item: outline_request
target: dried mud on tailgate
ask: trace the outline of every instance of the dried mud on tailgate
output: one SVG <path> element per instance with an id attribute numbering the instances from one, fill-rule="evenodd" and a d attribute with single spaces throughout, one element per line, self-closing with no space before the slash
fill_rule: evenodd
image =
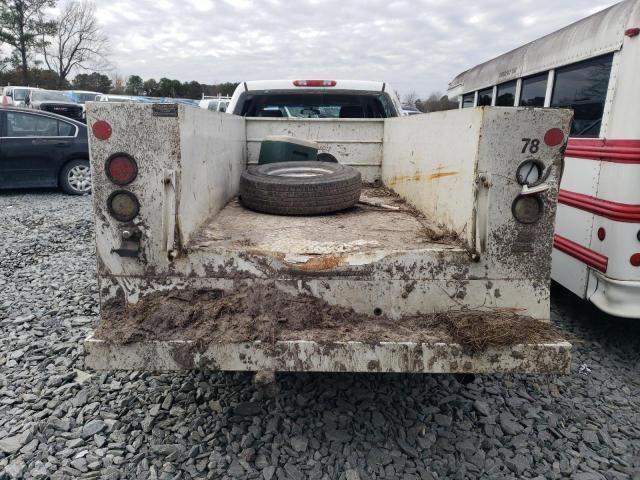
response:
<path id="1" fill-rule="evenodd" d="M 241 286 L 230 293 L 220 290 L 178 290 L 153 294 L 143 297 L 139 303 L 127 306 L 123 300 L 110 302 L 104 305 L 95 337 L 111 343 L 124 344 L 142 341 L 188 340 L 203 344 L 260 341 L 274 343 L 281 340 L 307 340 L 323 343 L 342 341 L 358 341 L 367 343 L 390 342 L 458 343 L 469 353 L 479 352 L 491 347 L 555 342 L 564 340 L 549 324 L 506 310 L 464 311 L 413 316 L 395 320 L 382 316 L 370 316 L 358 313 L 351 309 L 332 305 L 318 298 L 306 295 L 293 295 L 271 286 Z"/>

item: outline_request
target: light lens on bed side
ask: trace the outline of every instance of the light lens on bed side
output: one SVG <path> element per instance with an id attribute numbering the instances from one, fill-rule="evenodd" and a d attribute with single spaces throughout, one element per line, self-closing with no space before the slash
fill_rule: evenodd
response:
<path id="1" fill-rule="evenodd" d="M 521 195 L 515 199 L 512 205 L 512 213 L 515 219 L 521 223 L 528 224 L 534 223 L 542 217 L 543 209 L 543 204 L 540 198 L 536 195 L 526 195 L 528 196 Z"/>
<path id="2" fill-rule="evenodd" d="M 117 190 L 112 192 L 107 201 L 107 207 L 111 216 L 117 220 L 123 222 L 128 222 L 134 219 L 138 215 L 140 206 L 137 197 L 131 192 L 124 190 Z"/>
<path id="3" fill-rule="evenodd" d="M 137 164 L 134 159 L 130 155 L 123 153 L 117 153 L 111 156 L 106 160 L 105 170 L 108 177 L 112 182 L 118 185 L 126 185 L 132 182 L 137 176 L 138 171 Z"/>

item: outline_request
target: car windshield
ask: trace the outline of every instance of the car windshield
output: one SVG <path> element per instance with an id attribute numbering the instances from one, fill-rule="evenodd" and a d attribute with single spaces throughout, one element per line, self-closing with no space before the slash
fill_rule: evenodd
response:
<path id="1" fill-rule="evenodd" d="M 32 101 L 54 101 L 71 102 L 73 101 L 62 92 L 58 91 L 34 90 L 31 95 Z"/>
<path id="2" fill-rule="evenodd" d="M 398 115 L 388 94 L 379 92 L 337 93 L 329 93 L 325 91 L 314 93 L 307 91 L 303 93 L 297 92 L 273 93 L 269 92 L 248 92 L 240 105 L 240 115 L 256 117 L 283 117 L 306 118 L 384 118 Z"/>
<path id="3" fill-rule="evenodd" d="M 27 89 L 13 89 L 13 97 L 14 101 L 24 101 L 25 98 L 28 91 Z"/>
<path id="4" fill-rule="evenodd" d="M 88 101 L 94 101 L 96 98 L 97 94 L 95 93 L 72 93 L 73 97 L 76 101 L 77 103 L 84 104 Z"/>

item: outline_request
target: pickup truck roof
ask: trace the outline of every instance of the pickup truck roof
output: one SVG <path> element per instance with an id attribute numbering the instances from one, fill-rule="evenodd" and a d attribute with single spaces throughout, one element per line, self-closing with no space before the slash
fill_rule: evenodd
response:
<path id="1" fill-rule="evenodd" d="M 240 83 L 236 89 L 227 108 L 227 112 L 243 116 L 273 116 L 274 112 L 283 117 L 325 118 L 335 116 L 344 110 L 339 116 L 346 118 L 383 118 L 405 115 L 395 92 L 383 81 L 373 81 L 320 79 L 286 79 L 284 80 L 266 80 L 248 81 Z M 299 109 L 316 114 L 301 114 Z M 303 101 L 302 96 L 308 97 Z"/>

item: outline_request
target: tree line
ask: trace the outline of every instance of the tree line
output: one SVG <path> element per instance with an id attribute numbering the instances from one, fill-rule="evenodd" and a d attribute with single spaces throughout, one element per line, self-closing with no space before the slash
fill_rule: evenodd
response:
<path id="1" fill-rule="evenodd" d="M 238 83 L 204 84 L 194 81 L 187 82 L 166 78 L 143 80 L 139 75 L 132 75 L 125 79 L 118 73 L 107 75 L 103 73 L 113 69 L 108 57 L 108 38 L 102 31 L 96 17 L 96 6 L 91 0 L 71 0 L 62 4 L 58 15 L 52 16 L 46 13 L 57 5 L 57 0 L 0 0 L 0 44 L 10 54 L 0 58 L 0 84 L 32 86 L 49 89 L 73 89 L 94 91 L 106 93 L 201 99 L 201 95 L 231 95 Z"/>
<path id="2" fill-rule="evenodd" d="M 421 112 L 426 113 L 438 111 L 449 110 L 458 108 L 458 102 L 449 100 L 449 98 L 441 93 L 437 92 L 433 92 L 425 99 L 420 99 L 418 93 L 412 92 L 403 97 L 403 104 L 413 106 Z"/>

